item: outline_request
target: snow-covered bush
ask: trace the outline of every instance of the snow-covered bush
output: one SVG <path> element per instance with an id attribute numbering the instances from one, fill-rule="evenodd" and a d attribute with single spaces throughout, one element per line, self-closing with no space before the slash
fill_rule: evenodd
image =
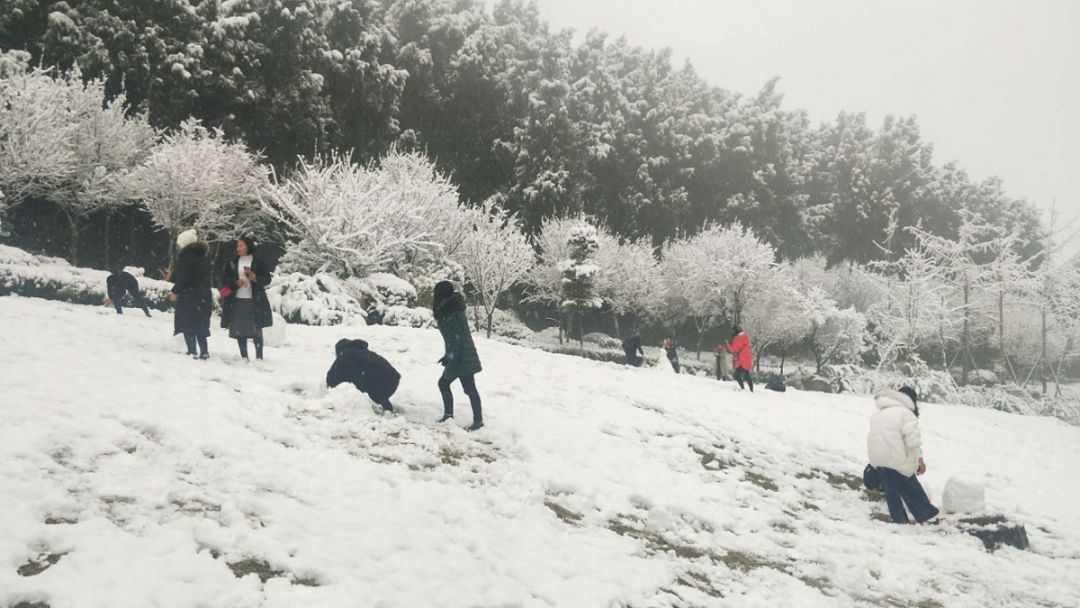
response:
<path id="1" fill-rule="evenodd" d="M 109 272 L 71 266 L 65 259 L 34 255 L 17 248 L 0 245 L 0 295 L 18 295 L 26 297 L 35 297 L 77 304 L 101 305 L 106 297 L 106 280 Z M 150 307 L 160 310 L 170 309 L 172 305 L 168 298 L 172 286 L 170 282 L 144 278 L 142 269 L 129 268 L 125 270 L 137 277 L 144 298 Z"/>
<path id="2" fill-rule="evenodd" d="M 907 386 L 914 388 L 919 397 L 920 402 L 947 403 L 952 401 L 957 387 L 951 375 L 943 371 L 930 370 L 924 365 L 914 367 L 903 373 L 899 370 L 869 369 L 851 364 L 841 364 L 827 367 L 823 370 L 825 376 L 841 390 L 854 393 L 872 395 L 883 389 Z"/>
<path id="3" fill-rule="evenodd" d="M 454 261 L 441 256 L 426 256 L 424 257 L 398 266 L 396 271 L 397 275 L 409 282 L 415 289 L 417 294 L 417 305 L 430 307 L 432 303 L 434 286 L 439 282 L 444 280 L 460 285 L 465 283 L 465 274 L 461 265 Z"/>
<path id="4" fill-rule="evenodd" d="M 348 278 L 344 283 L 346 289 L 354 294 L 363 296 L 365 306 L 377 305 L 382 306 L 393 306 L 414 307 L 417 302 L 417 289 L 407 281 L 392 274 L 379 272 L 371 274 L 362 278 Z"/>
<path id="5" fill-rule="evenodd" d="M 595 344 L 603 348 L 612 349 L 621 349 L 623 343 L 619 340 L 601 332 L 591 332 L 584 336 L 584 342 Z"/>
<path id="6" fill-rule="evenodd" d="M 273 310 L 281 315 L 287 322 L 314 325 L 348 325 L 363 324 L 365 320 L 365 312 L 357 297 L 344 288 L 338 279 L 328 274 L 322 273 L 311 276 L 298 273 L 283 273 L 275 276 L 273 282 L 265 289 Z"/>
<path id="7" fill-rule="evenodd" d="M 517 316 L 512 310 L 496 309 L 492 317 L 492 335 L 517 344 L 529 345 L 534 343 L 536 339 L 536 333 L 529 329 Z"/>
<path id="8" fill-rule="evenodd" d="M 412 307 L 401 305 L 394 305 L 378 309 L 378 314 L 381 314 L 381 324 L 385 325 L 428 329 L 435 327 L 435 321 L 432 312 L 429 308 L 421 307 Z"/>

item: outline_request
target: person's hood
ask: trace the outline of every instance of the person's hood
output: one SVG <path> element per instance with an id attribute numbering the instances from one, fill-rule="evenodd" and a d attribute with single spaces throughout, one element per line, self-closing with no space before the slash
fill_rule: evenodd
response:
<path id="1" fill-rule="evenodd" d="M 335 352 L 337 356 L 341 356 L 346 350 L 354 349 L 363 350 L 368 350 L 368 343 L 361 339 L 350 340 L 348 339 L 342 339 L 337 342 L 335 346 Z"/>
<path id="2" fill-rule="evenodd" d="M 879 392 L 875 395 L 875 403 L 878 409 L 885 409 L 891 407 L 903 407 L 913 412 L 916 412 L 915 405 L 908 396 L 894 389 L 886 389 Z"/>
<path id="3" fill-rule="evenodd" d="M 176 243 L 178 247 L 178 249 L 183 250 L 183 249 L 199 240 L 195 229 L 190 229 L 180 233 L 177 237 Z"/>
<path id="4" fill-rule="evenodd" d="M 446 315 L 459 311 L 464 311 L 467 309 L 464 297 L 459 293 L 455 292 L 440 303 L 433 311 L 433 315 L 436 319 L 440 319 Z"/>
<path id="5" fill-rule="evenodd" d="M 180 250 L 180 255 L 194 255 L 200 257 L 206 256 L 209 251 L 207 244 L 201 241 L 197 241 L 187 245 Z"/>

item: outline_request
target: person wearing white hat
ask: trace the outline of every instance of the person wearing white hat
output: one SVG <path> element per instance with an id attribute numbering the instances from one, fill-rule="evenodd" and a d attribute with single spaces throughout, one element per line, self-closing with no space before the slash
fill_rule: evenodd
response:
<path id="1" fill-rule="evenodd" d="M 177 238 L 178 253 L 175 270 L 170 274 L 173 286 L 170 298 L 175 303 L 174 322 L 174 335 L 183 334 L 187 348 L 187 354 L 197 359 L 204 360 L 209 358 L 207 339 L 210 334 L 210 319 L 212 308 L 212 300 L 210 278 L 210 265 L 207 245 L 199 240 L 195 230 L 191 229 L 181 233 Z"/>

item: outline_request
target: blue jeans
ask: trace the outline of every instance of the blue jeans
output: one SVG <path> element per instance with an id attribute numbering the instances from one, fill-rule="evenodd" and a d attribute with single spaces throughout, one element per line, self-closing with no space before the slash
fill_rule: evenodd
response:
<path id="1" fill-rule="evenodd" d="M 935 517 L 939 512 L 937 508 L 933 506 L 921 485 L 915 476 L 906 477 L 894 469 L 879 467 L 882 486 L 890 514 L 894 523 L 910 523 L 905 507 L 910 511 L 916 522 L 921 523 Z"/>

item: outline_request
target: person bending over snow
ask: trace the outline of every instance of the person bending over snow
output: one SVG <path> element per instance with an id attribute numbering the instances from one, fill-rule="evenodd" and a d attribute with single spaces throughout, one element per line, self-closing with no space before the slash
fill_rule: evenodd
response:
<path id="1" fill-rule="evenodd" d="M 123 314 L 123 300 L 126 295 L 131 295 L 135 307 L 140 308 L 147 317 L 151 316 L 148 306 L 142 296 L 137 278 L 120 267 L 116 267 L 106 280 L 107 296 L 104 306 L 113 306 L 118 314 Z"/>
<path id="2" fill-rule="evenodd" d="M 367 342 L 361 339 L 354 340 L 342 339 L 335 344 L 336 359 L 327 373 L 326 382 L 331 389 L 348 381 L 359 390 L 367 394 L 374 402 L 382 407 L 384 412 L 393 413 L 393 408 L 390 399 L 399 387 L 401 374 L 383 357 L 369 350 Z"/>

